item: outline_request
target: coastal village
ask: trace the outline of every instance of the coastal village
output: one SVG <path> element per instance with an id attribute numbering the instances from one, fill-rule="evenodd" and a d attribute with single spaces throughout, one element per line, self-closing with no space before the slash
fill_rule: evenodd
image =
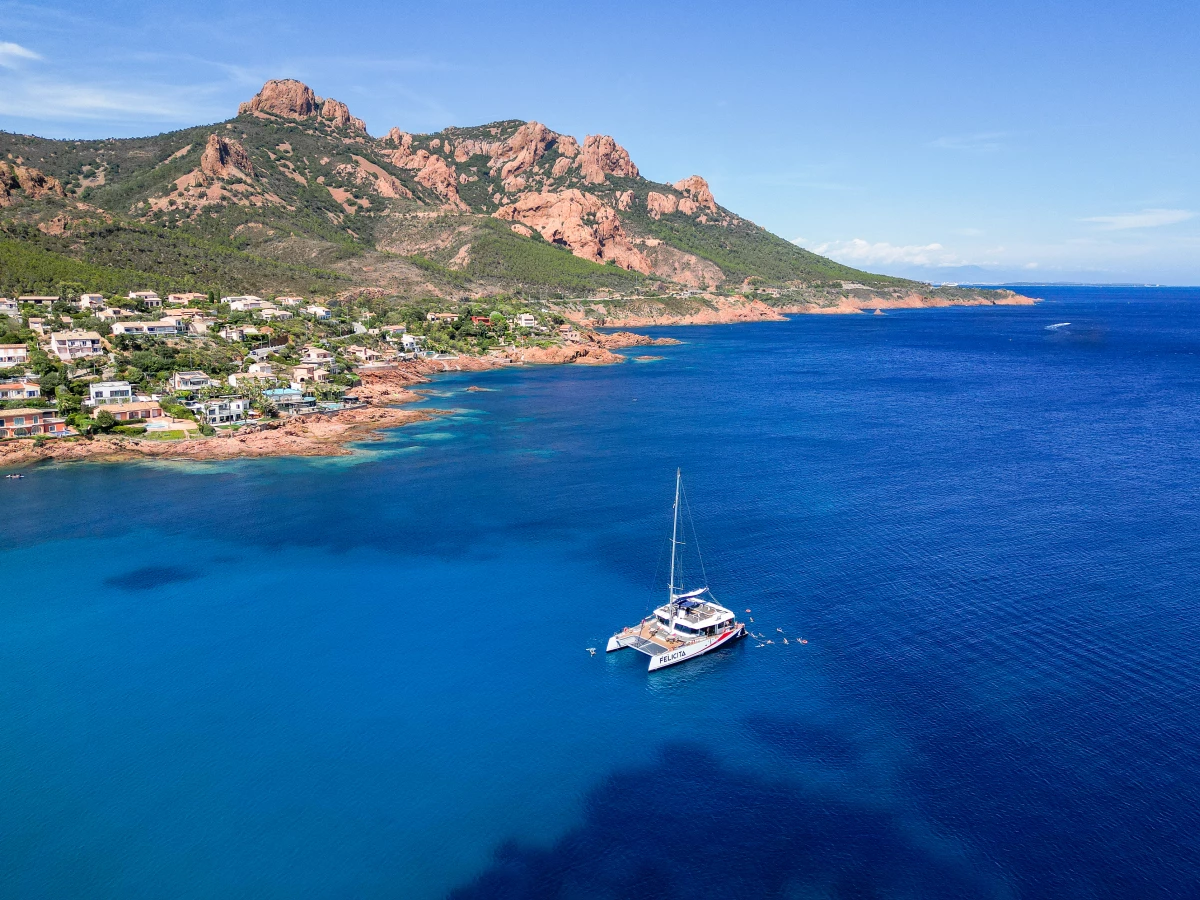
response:
<path id="1" fill-rule="evenodd" d="M 83 292 L 76 295 L 0 297 L 0 465 L 42 458 L 153 455 L 208 456 L 345 453 L 344 443 L 365 433 L 425 416 L 397 406 L 421 397 L 407 388 L 438 372 L 479 370 L 523 363 L 611 363 L 623 360 L 613 348 L 675 341 L 625 333 L 603 334 L 575 325 L 562 316 L 498 296 L 483 302 L 446 304 L 450 309 L 384 303 L 370 292 L 319 302 L 296 296 L 220 296 L 195 292 L 167 294 L 137 289 L 122 297 Z"/>

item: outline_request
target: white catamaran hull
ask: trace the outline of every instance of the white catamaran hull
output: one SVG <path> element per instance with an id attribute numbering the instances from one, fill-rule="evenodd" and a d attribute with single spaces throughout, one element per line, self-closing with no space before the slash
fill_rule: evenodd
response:
<path id="1" fill-rule="evenodd" d="M 631 647 L 651 657 L 648 670 L 653 671 L 692 659 L 732 642 L 745 635 L 745 627 L 739 623 L 738 627 L 717 635 L 685 644 L 671 651 L 641 639 L 632 634 L 618 634 L 609 639 L 606 650 L 610 652 Z"/>

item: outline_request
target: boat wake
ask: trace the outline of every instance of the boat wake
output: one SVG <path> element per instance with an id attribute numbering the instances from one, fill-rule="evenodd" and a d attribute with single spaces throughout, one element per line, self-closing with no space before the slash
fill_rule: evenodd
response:
<path id="1" fill-rule="evenodd" d="M 1046 326 L 1045 330 L 1053 330 L 1070 325 L 1070 322 L 1065 322 L 1063 323 L 1059 323 Z"/>

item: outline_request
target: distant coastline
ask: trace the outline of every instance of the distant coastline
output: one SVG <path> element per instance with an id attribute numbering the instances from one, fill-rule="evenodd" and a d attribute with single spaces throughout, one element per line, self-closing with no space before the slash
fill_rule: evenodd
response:
<path id="1" fill-rule="evenodd" d="M 958 301 L 915 293 L 885 300 L 858 301 L 850 296 L 834 307 L 801 306 L 776 308 L 757 300 L 730 300 L 719 302 L 701 312 L 667 316 L 626 314 L 601 320 L 576 312 L 559 310 L 578 325 L 587 327 L 579 343 L 524 347 L 485 356 L 460 355 L 452 359 L 419 359 L 357 370 L 363 384 L 355 391 L 363 405 L 333 412 L 291 416 L 274 420 L 254 422 L 236 431 L 169 441 L 110 435 L 9 439 L 0 442 L 0 470 L 53 461 L 121 462 L 144 459 L 221 460 L 241 458 L 346 456 L 354 452 L 349 444 L 378 437 L 380 431 L 434 418 L 441 411 L 405 409 L 407 405 L 424 398 L 412 388 L 429 381 L 432 376 L 457 372 L 481 372 L 518 365 L 610 365 L 626 361 L 627 357 L 613 351 L 634 347 L 680 344 L 675 338 L 655 338 L 627 331 L 599 332 L 594 327 L 628 327 L 708 325 L 787 320 L 787 315 L 860 314 L 874 310 L 993 305 L 1034 305 L 1037 300 L 1010 292 L 1001 292 L 986 300 L 974 298 Z"/>

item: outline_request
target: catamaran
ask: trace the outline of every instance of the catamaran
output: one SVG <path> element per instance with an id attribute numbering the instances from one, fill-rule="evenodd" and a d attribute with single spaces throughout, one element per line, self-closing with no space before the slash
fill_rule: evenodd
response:
<path id="1" fill-rule="evenodd" d="M 717 603 L 707 586 L 686 590 L 682 584 L 676 584 L 677 575 L 682 583 L 682 567 L 676 567 L 679 547 L 684 544 L 679 535 L 681 471 L 677 469 L 677 474 L 671 542 L 671 557 L 667 603 L 657 608 L 637 625 L 626 628 L 610 638 L 606 648 L 607 653 L 631 647 L 650 656 L 649 671 L 671 666 L 702 655 L 745 636 L 745 625 L 737 621 L 733 612 Z"/>

